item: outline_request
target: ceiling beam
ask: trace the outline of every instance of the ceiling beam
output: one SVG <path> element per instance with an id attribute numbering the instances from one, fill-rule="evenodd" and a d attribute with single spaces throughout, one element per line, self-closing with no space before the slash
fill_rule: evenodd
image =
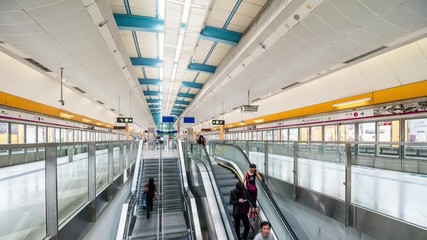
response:
<path id="1" fill-rule="evenodd" d="M 160 96 L 162 93 L 159 91 L 143 91 L 144 95 L 147 96 Z"/>
<path id="2" fill-rule="evenodd" d="M 194 71 L 209 73 L 214 73 L 216 69 L 216 66 L 209 65 L 196 63 L 193 63 L 188 65 L 188 69 Z"/>
<path id="3" fill-rule="evenodd" d="M 177 100 L 176 99 L 175 104 L 188 105 L 191 103 L 189 101 L 185 101 Z"/>
<path id="4" fill-rule="evenodd" d="M 136 57 L 132 57 L 130 58 L 133 66 L 148 67 L 159 67 L 157 68 L 163 67 L 163 62 L 161 59 L 153 58 L 144 58 Z"/>
<path id="5" fill-rule="evenodd" d="M 178 110 L 185 110 L 186 107 L 182 106 L 173 106 L 173 109 Z"/>
<path id="6" fill-rule="evenodd" d="M 146 32 L 163 33 L 164 31 L 164 21 L 160 19 L 152 17 L 138 16 L 132 15 L 118 14 L 114 14 L 114 17 L 116 22 L 119 29 L 119 30 L 140 31 Z"/>
<path id="7" fill-rule="evenodd" d="M 201 40 L 202 39 L 218 42 L 235 46 L 238 44 L 241 38 L 242 34 L 237 32 L 227 30 L 219 28 L 209 26 L 205 26 L 205 28 L 201 31 L 200 36 Z"/>
<path id="8" fill-rule="evenodd" d="M 204 84 L 192 82 L 183 81 L 181 85 L 183 86 L 181 87 L 185 87 L 198 89 L 202 89 L 203 85 Z"/>
<path id="9" fill-rule="evenodd" d="M 140 84 L 147 85 L 161 85 L 162 83 L 163 82 L 159 79 L 153 79 L 143 78 L 139 78 L 138 80 Z"/>
<path id="10" fill-rule="evenodd" d="M 158 103 L 162 101 L 159 99 L 146 99 L 147 103 Z"/>
<path id="11" fill-rule="evenodd" d="M 160 105 L 156 104 L 152 104 L 154 105 L 149 105 L 150 110 L 151 109 L 160 108 Z"/>
<path id="12" fill-rule="evenodd" d="M 183 93 L 178 93 L 178 97 L 190 98 L 194 98 L 195 96 L 195 94 Z"/>

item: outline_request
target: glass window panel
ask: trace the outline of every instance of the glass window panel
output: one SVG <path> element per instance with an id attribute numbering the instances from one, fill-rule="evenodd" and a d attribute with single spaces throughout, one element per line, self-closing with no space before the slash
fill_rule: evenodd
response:
<path id="1" fill-rule="evenodd" d="M 11 144 L 20 144 L 25 143 L 24 138 L 25 137 L 24 132 L 25 132 L 24 125 L 22 124 L 11 124 Z"/>
<path id="2" fill-rule="evenodd" d="M 8 123 L 0 122 L 0 144 L 8 144 L 9 140 L 8 139 L 8 135 L 9 131 L 8 127 Z"/>
<path id="3" fill-rule="evenodd" d="M 38 141 L 36 142 L 41 143 L 46 143 L 46 134 L 47 136 L 46 132 L 47 128 L 43 126 L 39 126 L 37 127 L 38 131 Z"/>
<path id="4" fill-rule="evenodd" d="M 375 132 L 376 134 L 375 123 L 373 122 L 369 123 L 360 123 L 359 126 L 359 141 L 368 142 L 374 142 L 375 140 Z"/>
<path id="5" fill-rule="evenodd" d="M 399 120 L 396 120 L 392 121 L 388 121 L 378 122 L 377 125 L 378 137 L 378 141 L 383 142 L 398 142 L 399 140 Z"/>
<path id="6" fill-rule="evenodd" d="M 314 141 L 322 141 L 322 126 L 317 126 L 315 127 L 311 127 L 311 139 L 309 140 Z"/>
<path id="7" fill-rule="evenodd" d="M 296 128 L 292 128 L 294 129 L 289 129 L 289 141 L 298 141 L 298 129 Z"/>
<path id="8" fill-rule="evenodd" d="M 264 141 L 271 140 L 272 140 L 272 132 L 271 130 L 269 131 L 263 131 L 263 139 Z"/>
<path id="9" fill-rule="evenodd" d="M 337 141 L 337 126 L 335 125 L 331 125 L 329 126 L 325 126 L 324 128 L 325 134 L 324 141 Z"/>
<path id="10" fill-rule="evenodd" d="M 37 129 L 36 126 L 32 125 L 26 125 L 26 143 L 36 143 L 36 139 L 37 133 L 36 134 Z"/>
<path id="11" fill-rule="evenodd" d="M 307 127 L 305 128 L 300 128 L 300 141 L 309 141 L 309 128 Z"/>
<path id="12" fill-rule="evenodd" d="M 69 142 L 73 142 L 75 140 L 73 139 L 74 135 L 73 137 L 74 134 L 72 129 L 69 129 L 68 132 L 68 140 Z"/>
<path id="13" fill-rule="evenodd" d="M 288 129 L 282 129 L 280 130 L 281 132 L 281 140 L 283 141 L 287 141 L 288 139 Z"/>
<path id="14" fill-rule="evenodd" d="M 424 119 L 414 119 L 406 120 L 406 134 L 405 138 L 407 142 L 427 142 L 427 118 L 422 118 Z"/>
<path id="15" fill-rule="evenodd" d="M 280 130 L 274 130 L 273 133 L 273 140 L 277 140 L 276 141 L 280 140 Z"/>
<path id="16" fill-rule="evenodd" d="M 339 127 L 340 131 L 339 141 L 355 141 L 355 125 L 353 124 L 348 124 L 344 125 L 340 125 Z"/>
<path id="17" fill-rule="evenodd" d="M 55 128 L 55 142 L 61 142 L 61 129 L 57 128 Z"/>
<path id="18" fill-rule="evenodd" d="M 61 142 L 68 142 L 68 133 L 67 129 L 61 129 Z"/>

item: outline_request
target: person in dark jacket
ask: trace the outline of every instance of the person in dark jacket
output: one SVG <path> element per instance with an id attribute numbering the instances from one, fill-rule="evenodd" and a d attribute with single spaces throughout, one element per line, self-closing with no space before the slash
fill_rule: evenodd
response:
<path id="1" fill-rule="evenodd" d="M 233 215 L 236 233 L 239 239 L 247 239 L 250 227 L 249 221 L 247 213 L 250 206 L 249 203 L 253 205 L 252 200 L 248 196 L 248 194 L 243 182 L 239 181 L 236 184 L 236 188 L 230 192 L 230 202 L 233 206 Z M 242 221 L 244 226 L 244 230 L 242 238 L 240 238 L 240 220 Z"/>
<path id="2" fill-rule="evenodd" d="M 149 219 L 150 215 L 150 213 L 153 209 L 153 199 L 157 194 L 156 190 L 156 186 L 153 178 L 149 178 L 149 179 L 148 183 L 144 186 L 144 193 L 146 194 L 147 206 L 147 219 Z"/>

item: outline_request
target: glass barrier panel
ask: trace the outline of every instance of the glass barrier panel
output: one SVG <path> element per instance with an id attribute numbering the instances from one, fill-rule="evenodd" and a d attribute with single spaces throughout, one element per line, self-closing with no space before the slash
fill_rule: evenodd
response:
<path id="1" fill-rule="evenodd" d="M 88 145 L 68 145 L 66 146 L 57 148 L 57 180 L 58 202 L 58 221 L 60 225 L 88 201 Z"/>
<path id="2" fill-rule="evenodd" d="M 114 143 L 113 148 L 113 174 L 115 180 L 120 174 L 120 145 L 122 144 L 118 143 Z"/>
<path id="3" fill-rule="evenodd" d="M 16 151 L 12 150 L 15 154 L 11 157 L 15 159 L 19 156 L 20 159 L 24 159 L 24 163 L 20 160 L 15 162 L 22 163 L 12 166 L 2 164 L 0 168 L 0 192 L 2 195 L 0 198 L 0 239 L 43 239 L 46 234 L 45 203 L 45 160 L 38 161 L 36 154 L 25 155 L 26 149 Z M 25 164 L 25 158 L 29 162 Z"/>
<path id="4" fill-rule="evenodd" d="M 107 186 L 108 182 L 108 143 L 97 143 L 96 146 L 96 157 L 95 155 L 96 163 L 96 193 L 98 194 Z"/>
<path id="5" fill-rule="evenodd" d="M 294 149 L 290 148 L 288 142 L 275 142 L 269 143 L 268 166 L 269 170 L 268 171 L 269 176 L 289 183 L 294 183 L 293 177 L 294 153 Z"/>

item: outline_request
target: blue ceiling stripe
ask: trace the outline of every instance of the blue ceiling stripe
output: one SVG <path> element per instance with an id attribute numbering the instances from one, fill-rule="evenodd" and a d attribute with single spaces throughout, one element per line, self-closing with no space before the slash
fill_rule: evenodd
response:
<path id="1" fill-rule="evenodd" d="M 182 87 L 185 87 L 198 89 L 202 89 L 203 85 L 204 84 L 192 82 L 182 81 Z"/>
<path id="2" fill-rule="evenodd" d="M 151 79 L 143 78 L 139 78 L 138 80 L 140 84 L 149 85 L 161 85 L 162 83 L 163 82 L 159 79 Z"/>
<path id="3" fill-rule="evenodd" d="M 178 97 L 190 98 L 194 98 L 195 96 L 195 94 L 185 93 L 178 93 Z"/>
<path id="4" fill-rule="evenodd" d="M 242 34 L 237 32 L 227 30 L 219 28 L 209 26 L 205 26 L 201 33 L 200 38 L 212 41 L 219 42 L 235 46 L 239 43 Z"/>
<path id="5" fill-rule="evenodd" d="M 147 96 L 157 96 L 161 95 L 161 92 L 157 91 L 143 91 L 144 95 Z"/>
<path id="6" fill-rule="evenodd" d="M 117 14 L 113 14 L 117 25 L 120 30 L 140 31 L 147 32 L 161 33 L 164 32 L 164 20 L 152 17 L 140 16 L 133 15 Z"/>
<path id="7" fill-rule="evenodd" d="M 234 7 L 225 23 L 223 27 L 223 29 L 227 29 L 226 28 L 229 24 L 236 12 L 240 5 L 242 1 L 243 0 L 237 0 L 237 1 Z"/>
<path id="8" fill-rule="evenodd" d="M 155 58 L 137 58 L 131 57 L 131 61 L 134 66 L 138 66 L 155 67 L 163 67 L 163 61 L 159 59 Z"/>
<path id="9" fill-rule="evenodd" d="M 175 104 L 188 105 L 191 103 L 188 101 L 183 101 L 177 100 L 176 99 Z"/>
<path id="10" fill-rule="evenodd" d="M 147 103 L 158 103 L 162 101 L 159 99 L 147 99 Z"/>
<path id="11" fill-rule="evenodd" d="M 209 73 L 214 73 L 216 69 L 216 66 L 208 65 L 206 64 L 192 63 L 188 65 L 188 69 L 190 70 Z"/>
<path id="12" fill-rule="evenodd" d="M 124 3 L 126 11 L 128 15 L 131 15 L 131 11 L 128 0 L 124 0 Z"/>
<path id="13" fill-rule="evenodd" d="M 173 106 L 173 109 L 179 110 L 183 110 L 187 108 L 183 106 Z"/>

